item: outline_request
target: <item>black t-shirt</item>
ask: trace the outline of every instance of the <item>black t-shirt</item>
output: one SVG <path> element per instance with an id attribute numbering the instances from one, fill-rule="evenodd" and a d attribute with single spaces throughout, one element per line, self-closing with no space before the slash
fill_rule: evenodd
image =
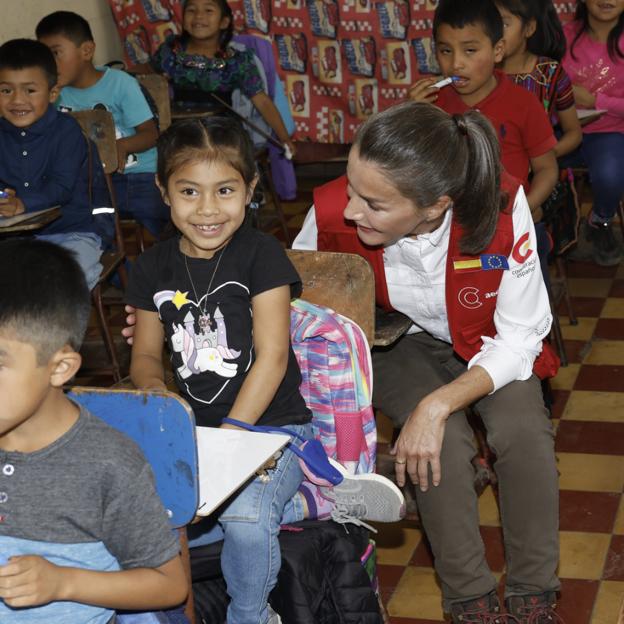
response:
<path id="1" fill-rule="evenodd" d="M 277 239 L 243 225 L 226 247 L 209 260 L 184 256 L 180 250 L 178 237 L 155 245 L 138 258 L 132 270 L 126 297 L 128 303 L 140 309 L 159 312 L 171 353 L 172 364 L 180 391 L 193 407 L 198 425 L 218 427 L 222 418 L 227 416 L 254 360 L 251 298 L 261 293 L 283 285 L 290 285 L 293 298 L 301 293 L 300 279 Z M 302 376 L 291 347 L 287 370 L 273 400 L 259 420 L 258 424 L 284 425 L 309 422 L 311 416 L 299 391 Z"/>

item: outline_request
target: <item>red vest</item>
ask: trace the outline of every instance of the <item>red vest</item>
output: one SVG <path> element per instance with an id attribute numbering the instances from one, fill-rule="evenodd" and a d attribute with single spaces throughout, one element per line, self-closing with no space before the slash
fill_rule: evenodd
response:
<path id="1" fill-rule="evenodd" d="M 480 350 L 483 343 L 481 336 L 495 336 L 496 330 L 493 319 L 496 306 L 498 289 L 504 270 L 454 270 L 454 262 L 462 260 L 474 260 L 475 256 L 464 256 L 460 250 L 460 242 L 463 234 L 461 226 L 453 219 L 451 227 L 446 270 L 446 303 L 449 327 L 454 350 L 463 359 L 468 361 Z M 352 223 L 344 219 L 343 213 L 348 202 L 346 177 L 342 176 L 314 190 L 315 214 L 318 232 L 317 247 L 319 251 L 337 251 L 357 254 L 365 258 L 372 266 L 375 276 L 376 303 L 387 310 L 392 310 L 387 287 L 383 258 L 383 248 L 379 246 L 371 247 L 361 242 Z M 514 241 L 512 213 L 513 205 L 519 184 L 513 177 L 503 174 L 502 185 L 509 198 L 508 207 L 501 212 L 493 240 L 481 254 L 493 254 L 510 257 Z M 554 376 L 559 368 L 559 359 L 549 344 L 545 342 L 541 353 L 534 363 L 534 373 L 542 379 Z"/>

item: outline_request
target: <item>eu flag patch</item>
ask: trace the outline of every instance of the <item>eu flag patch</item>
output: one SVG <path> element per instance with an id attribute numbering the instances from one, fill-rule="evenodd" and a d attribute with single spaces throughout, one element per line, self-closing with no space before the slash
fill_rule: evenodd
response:
<path id="1" fill-rule="evenodd" d="M 454 270 L 462 272 L 477 271 L 481 270 L 485 271 L 492 270 L 508 270 L 509 268 L 507 257 L 500 254 L 484 254 L 476 258 L 459 260 L 455 260 L 453 263 Z"/>

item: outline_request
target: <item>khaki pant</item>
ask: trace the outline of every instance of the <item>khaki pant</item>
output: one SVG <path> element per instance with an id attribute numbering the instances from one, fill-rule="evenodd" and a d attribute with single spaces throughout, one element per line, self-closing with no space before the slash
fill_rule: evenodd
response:
<path id="1" fill-rule="evenodd" d="M 494 468 L 498 477 L 499 500 L 506 556 L 506 596 L 539 593 L 560 588 L 556 573 L 559 555 L 558 532 L 558 479 L 554 449 L 554 435 L 543 400 L 539 380 L 533 375 L 529 380 L 513 382 L 474 404 L 485 425 L 488 443 L 497 456 Z M 423 493 L 417 488 L 417 501 L 423 526 L 433 551 L 436 571 L 441 579 L 445 609 L 450 610 L 450 604 L 480 597 L 496 588 L 497 582 L 488 567 L 479 528 L 479 519 L 472 460 L 476 453 L 473 434 L 463 411 L 451 415 L 446 426 L 441 456 L 442 479 L 440 484 Z M 466 369 L 466 364 L 454 355 L 451 346 L 424 333 L 405 336 L 390 348 L 373 351 L 374 394 L 372 403 L 400 427 L 423 397 L 462 374 Z"/>

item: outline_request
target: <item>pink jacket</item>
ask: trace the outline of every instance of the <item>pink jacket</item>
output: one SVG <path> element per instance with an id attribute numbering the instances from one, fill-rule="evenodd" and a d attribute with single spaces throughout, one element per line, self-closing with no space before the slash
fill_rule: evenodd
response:
<path id="1" fill-rule="evenodd" d="M 609 56 L 606 44 L 597 42 L 591 39 L 587 33 L 583 33 L 574 46 L 574 59 L 570 53 L 570 48 L 579 27 L 578 23 L 573 21 L 563 26 L 567 42 L 567 51 L 563 61 L 563 65 L 573 84 L 584 86 L 592 93 L 596 94 L 596 109 L 603 109 L 609 111 L 599 119 L 582 128 L 585 133 L 610 132 L 624 132 L 624 59 L 614 62 Z M 624 50 L 624 34 L 620 38 L 620 49 Z"/>

